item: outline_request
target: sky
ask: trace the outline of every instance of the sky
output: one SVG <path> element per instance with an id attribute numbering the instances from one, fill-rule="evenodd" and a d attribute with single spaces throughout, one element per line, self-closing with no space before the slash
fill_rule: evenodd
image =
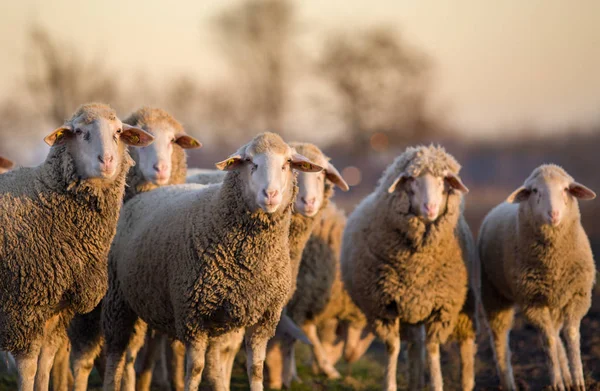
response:
<path id="1" fill-rule="evenodd" d="M 436 65 L 435 102 L 444 107 L 455 127 L 474 137 L 502 137 L 505 128 L 532 126 L 551 129 L 565 125 L 600 122 L 600 0 L 502 0 L 296 0 L 300 38 L 306 51 L 317 53 L 327 33 L 345 29 L 353 30 L 378 25 L 393 26 L 408 40 L 434 58 Z M 94 1 L 63 0 L 0 1 L 0 97 L 8 97 L 23 77 L 22 72 L 28 30 L 33 23 L 41 24 L 62 42 L 74 45 L 88 58 L 100 58 L 112 69 L 129 78 L 143 72 L 162 84 L 176 75 L 189 74 L 203 79 L 220 77 L 223 67 L 220 51 L 210 31 L 211 20 L 221 9 L 236 4 L 238 0 L 201 1 L 117 0 Z"/>

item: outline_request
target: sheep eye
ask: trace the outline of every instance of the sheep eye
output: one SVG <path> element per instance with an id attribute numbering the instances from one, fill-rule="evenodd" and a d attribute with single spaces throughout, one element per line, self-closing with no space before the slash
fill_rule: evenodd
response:
<path id="1" fill-rule="evenodd" d="M 538 191 L 535 187 L 533 190 L 532 188 L 532 192 L 535 194 L 539 193 L 538 192 Z"/>
<path id="2" fill-rule="evenodd" d="M 118 128 L 120 129 L 117 129 L 116 133 L 119 134 L 123 133 L 122 132 L 122 128 Z"/>
<path id="3" fill-rule="evenodd" d="M 82 134 L 82 130 L 80 128 L 76 128 L 75 130 L 75 134 L 77 135 L 81 135 Z"/>

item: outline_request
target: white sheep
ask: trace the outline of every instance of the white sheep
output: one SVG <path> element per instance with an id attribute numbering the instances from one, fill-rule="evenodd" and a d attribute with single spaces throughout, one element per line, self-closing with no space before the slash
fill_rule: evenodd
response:
<path id="1" fill-rule="evenodd" d="M 201 148 L 201 143 L 186 133 L 184 128 L 176 119 L 163 109 L 148 107 L 141 107 L 123 120 L 124 123 L 142 129 L 154 137 L 154 142 L 142 148 L 131 148 L 130 154 L 136 164 L 127 173 L 124 199 L 125 203 L 139 193 L 152 190 L 161 186 L 184 183 L 187 169 L 186 149 Z M 76 316 L 71 323 L 68 332 L 72 345 L 72 356 L 75 386 L 75 390 L 86 391 L 89 375 L 100 352 L 104 341 L 100 327 L 101 319 L 101 304 L 96 309 L 89 313 Z M 62 357 L 57 357 L 55 365 L 68 370 L 68 349 Z M 135 384 L 133 364 L 127 366 L 127 376 L 124 383 L 131 382 Z M 62 376 L 53 376 L 53 380 L 58 380 L 67 375 L 63 372 Z M 152 367 L 144 368 L 145 373 L 152 371 Z M 143 387 L 149 389 L 149 383 Z M 57 389 L 57 384 L 52 385 Z M 59 364 L 61 358 L 63 363 Z M 66 384 L 63 378 L 62 383 Z"/>
<path id="2" fill-rule="evenodd" d="M 295 152 L 275 133 L 262 133 L 226 160 L 217 164 L 217 168 L 229 171 L 223 183 L 207 186 L 189 184 L 165 187 L 136 196 L 124 206 L 109 262 L 109 290 L 103 305 L 103 323 L 106 337 L 107 365 L 104 389 L 119 389 L 126 350 L 136 352 L 140 348 L 129 344 L 135 341 L 135 329 L 145 330 L 145 324 L 183 342 L 187 348 L 186 389 L 195 390 L 201 381 L 208 339 L 244 329 L 248 362 L 248 374 L 253 391 L 263 389 L 263 365 L 267 341 L 273 335 L 291 286 L 288 232 L 296 186 L 292 169 L 319 172 L 322 168 Z"/>
<path id="3" fill-rule="evenodd" d="M 349 217 L 344 233 L 341 260 L 343 282 L 352 299 L 365 315 L 376 335 L 384 341 L 387 351 L 385 386 L 388 391 L 396 390 L 396 372 L 400 343 L 400 327 L 423 324 L 426 330 L 426 345 L 432 390 L 442 390 L 443 383 L 441 371 L 439 344 L 445 342 L 453 332 L 460 338 L 463 369 L 462 388 L 469 391 L 474 385 L 475 326 L 474 314 L 463 312 L 469 284 L 469 269 L 477 263 L 476 252 L 471 233 L 463 215 L 463 195 L 468 191 L 458 176 L 460 165 L 442 147 L 409 147 L 387 168 L 374 192 L 364 199 Z M 458 324 L 468 329 L 463 332 L 454 331 Z"/>
<path id="4" fill-rule="evenodd" d="M 107 281 L 107 256 L 116 228 L 125 186 L 125 177 L 132 162 L 125 145 L 142 146 L 152 143 L 153 137 L 142 130 L 122 123 L 110 106 L 95 103 L 82 105 L 67 122 L 45 138 L 51 149 L 45 161 L 39 167 L 18 169 L 0 176 L 0 237 L 4 238 L 0 245 L 0 350 L 10 351 L 15 357 L 19 374 L 19 389 L 31 391 L 35 385 L 38 390 L 48 389 L 50 371 L 56 351 L 66 340 L 66 328 L 73 315 L 86 313 L 94 309 L 106 291 Z"/>
<path id="5" fill-rule="evenodd" d="M 585 385 L 580 350 L 580 322 L 590 308 L 592 287 L 595 281 L 595 266 L 589 241 L 580 221 L 580 212 L 577 199 L 590 200 L 595 198 L 595 193 L 575 180 L 560 167 L 552 164 L 537 167 L 520 187 L 486 216 L 480 230 L 478 246 L 482 267 L 482 298 L 491 326 L 497 366 L 503 390 L 516 390 L 510 359 L 509 340 L 508 336 L 513 322 L 515 307 L 519 307 L 526 319 L 542 333 L 545 352 L 548 358 L 550 374 L 553 389 L 562 390 L 568 389 L 585 390 Z M 566 352 L 560 337 L 561 330 L 567 346 Z"/>

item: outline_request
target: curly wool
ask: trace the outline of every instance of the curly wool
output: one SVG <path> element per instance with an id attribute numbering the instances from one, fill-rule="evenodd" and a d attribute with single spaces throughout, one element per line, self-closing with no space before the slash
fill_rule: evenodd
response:
<path id="1" fill-rule="evenodd" d="M 151 128 L 156 131 L 160 131 L 161 125 L 165 125 L 176 130 L 176 133 L 184 133 L 184 128 L 178 121 L 163 109 L 157 108 L 142 107 L 142 108 L 134 112 L 127 118 L 123 122 L 130 125 L 140 127 L 145 130 Z M 127 186 L 124 201 L 127 201 L 139 193 L 152 190 L 160 186 L 148 181 L 144 177 L 138 164 L 139 162 L 138 152 L 134 147 L 130 151 L 131 156 L 136 164 L 129 172 L 127 178 Z M 169 181 L 166 185 L 182 184 L 186 182 L 187 166 L 186 154 L 183 148 L 177 144 L 173 144 L 173 148 L 171 158 L 171 174 Z"/>
<path id="2" fill-rule="evenodd" d="M 454 157 L 447 153 L 443 147 L 439 146 L 430 145 L 426 146 L 409 147 L 388 166 L 385 170 L 377 185 L 376 192 L 387 190 L 400 175 L 400 174 L 405 173 L 416 178 L 426 172 L 438 177 L 443 177 L 448 173 L 458 174 L 461 168 L 461 166 Z"/>
<path id="3" fill-rule="evenodd" d="M 184 342 L 192 341 L 200 334 L 215 336 L 252 325 L 261 324 L 261 334 L 272 337 L 283 306 L 289 294 L 291 279 L 288 236 L 292 206 L 296 189 L 295 182 L 291 181 L 286 198 L 287 206 L 272 214 L 267 214 L 261 210 L 251 211 L 242 195 L 245 184 L 236 171 L 230 171 L 223 183 L 209 186 L 191 185 L 168 186 L 138 195 L 124 206 L 109 262 L 109 290 L 105 304 L 104 326 L 113 337 L 118 338 L 119 326 L 124 320 L 120 318 L 116 303 L 126 301 L 133 311 L 152 327 Z M 270 143 L 262 142 L 249 152 L 256 151 Z"/>
<path id="4" fill-rule="evenodd" d="M 462 214 L 462 195 L 452 190 L 448 193 L 443 211 L 436 221 L 428 225 L 411 213 L 410 201 L 406 192 L 388 193 L 388 189 L 401 173 L 419 174 L 427 170 L 436 176 L 450 172 L 457 174 L 460 167 L 454 158 L 445 152 L 440 146 L 409 148 L 386 169 L 375 191 L 363 200 L 349 217 L 344 234 L 342 250 L 342 278 L 351 298 L 366 316 L 369 322 L 374 326 L 389 324 L 398 318 L 401 323 L 416 324 L 423 322 L 427 325 L 428 339 L 444 343 L 453 330 L 467 296 L 468 272 L 473 262 L 474 249 L 468 248 L 473 242 L 471 233 Z"/>
<path id="5" fill-rule="evenodd" d="M 0 331 L 0 349 L 15 352 L 27 352 L 33 339 L 42 336 L 45 322 L 54 315 L 61 312 L 68 318 L 72 313 L 85 313 L 91 311 L 104 295 L 107 285 L 107 261 L 108 251 L 115 232 L 124 191 L 126 174 L 133 162 L 126 150 L 122 147 L 123 158 L 116 179 L 109 184 L 99 180 L 79 180 L 73 160 L 65 145 L 55 145 L 51 150 L 45 162 L 36 168 L 23 168 L 0 176 L 0 235 L 5 238 L 0 250 Z M 114 111 L 106 106 L 95 104 L 81 107 L 68 122 L 84 115 L 88 121 L 101 116 L 115 116 Z"/>

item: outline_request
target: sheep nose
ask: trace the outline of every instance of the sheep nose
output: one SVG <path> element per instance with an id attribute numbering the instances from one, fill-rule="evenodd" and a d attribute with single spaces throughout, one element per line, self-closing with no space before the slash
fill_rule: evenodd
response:
<path id="1" fill-rule="evenodd" d="M 437 210 L 437 204 L 431 203 L 427 203 L 425 204 L 424 205 L 424 209 L 426 213 L 430 216 L 435 214 Z"/>
<path id="2" fill-rule="evenodd" d="M 279 193 L 279 191 L 277 190 L 270 190 L 264 189 L 266 190 L 263 190 L 264 195 L 270 200 L 276 197 Z"/>
<path id="3" fill-rule="evenodd" d="M 102 155 L 98 155 L 98 159 L 100 162 L 101 163 L 106 164 L 111 163 L 114 159 L 113 155 L 106 153 L 108 154 Z"/>
<path id="4" fill-rule="evenodd" d="M 301 197 L 301 201 L 307 205 L 308 206 L 313 206 L 315 204 L 316 198 L 316 197 L 309 198 Z"/>
<path id="5" fill-rule="evenodd" d="M 161 173 L 165 172 L 167 169 L 167 164 L 163 162 L 159 162 L 159 163 L 153 165 L 153 168 L 156 172 Z"/>

